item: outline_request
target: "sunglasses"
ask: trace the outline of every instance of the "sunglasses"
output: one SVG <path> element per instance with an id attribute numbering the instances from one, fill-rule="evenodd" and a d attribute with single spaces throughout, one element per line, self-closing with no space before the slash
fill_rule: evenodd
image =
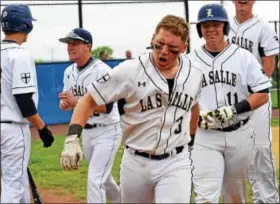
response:
<path id="1" fill-rule="evenodd" d="M 175 49 L 168 47 L 168 50 L 171 54 L 175 55 L 177 55 L 181 52 L 177 49 Z M 154 43 L 153 46 L 154 49 L 161 51 L 165 45 L 162 45 Z"/>

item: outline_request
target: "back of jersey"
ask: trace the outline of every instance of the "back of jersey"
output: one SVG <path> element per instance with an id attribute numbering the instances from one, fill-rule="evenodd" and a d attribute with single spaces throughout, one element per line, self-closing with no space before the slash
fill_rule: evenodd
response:
<path id="1" fill-rule="evenodd" d="M 17 123 L 28 123 L 28 120 L 24 119 L 16 102 L 14 95 L 18 94 L 33 93 L 33 99 L 37 108 L 38 101 L 37 88 L 37 81 L 36 74 L 35 65 L 33 60 L 27 51 L 22 47 L 14 42 L 9 41 L 5 41 L 1 43 L 1 121 L 11 121 Z"/>

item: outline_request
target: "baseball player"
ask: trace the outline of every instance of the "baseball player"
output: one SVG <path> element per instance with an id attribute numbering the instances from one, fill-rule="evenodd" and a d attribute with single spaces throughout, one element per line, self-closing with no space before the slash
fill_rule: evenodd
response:
<path id="1" fill-rule="evenodd" d="M 253 203 L 279 203 L 279 194 L 276 180 L 275 163 L 272 151 L 271 117 L 272 105 L 270 100 L 259 108 L 254 111 L 252 117 L 252 121 L 255 134 L 255 142 L 253 158 L 248 170 L 248 176 L 252 187 L 253 197 Z M 252 12 L 255 1 L 253 0 L 236 0 L 234 2 L 236 10 L 236 15 L 231 19 L 230 24 L 229 41 L 251 52 L 262 66 L 262 71 L 264 71 L 268 77 L 271 77 L 275 67 L 275 57 L 279 52 L 279 43 L 278 38 L 274 30 L 258 16 L 254 16 Z"/>
<path id="2" fill-rule="evenodd" d="M 94 112 L 98 111 L 102 113 L 93 113 L 91 110 L 91 115 L 86 124 L 82 133 L 83 139 L 82 141 L 84 153 L 89 166 L 88 172 L 87 193 L 87 199 L 88 203 L 106 203 L 106 191 L 112 203 L 120 203 L 120 191 L 119 187 L 114 180 L 111 174 L 111 170 L 113 165 L 114 159 L 121 142 L 121 135 L 120 118 L 117 105 L 116 103 L 111 103 L 106 106 L 100 108 Z M 79 28 L 75 28 L 64 38 L 60 38 L 59 41 L 67 44 L 67 50 L 70 61 L 75 62 L 67 68 L 64 73 L 64 85 L 63 92 L 59 94 L 60 102 L 60 108 L 64 110 L 68 110 L 75 107 L 79 99 L 87 93 L 87 88 L 90 84 L 111 71 L 110 67 L 101 61 L 91 57 L 92 40 L 92 36 L 87 30 Z"/>
<path id="3" fill-rule="evenodd" d="M 74 112 L 61 156 L 61 164 L 68 169 L 74 169 L 78 167 L 81 157 L 80 153 L 79 138 L 91 111 L 98 105 L 107 104 L 123 98 L 126 102 L 123 107 L 124 113 L 121 117 L 125 147 L 121 163 L 120 176 L 122 203 L 163 203 L 189 203 L 191 194 L 191 162 L 187 144 L 192 141 L 190 135 L 194 136 L 199 116 L 199 108 L 197 102 L 201 88 L 202 74 L 198 68 L 184 56 L 181 55 L 187 47 L 188 27 L 184 19 L 173 15 L 168 15 L 161 20 L 156 28 L 152 44 L 154 48 L 150 53 L 142 55 L 134 59 L 125 61 L 113 69 L 111 73 L 105 75 L 87 87 L 88 92 L 78 103 Z"/>
<path id="4" fill-rule="evenodd" d="M 248 164 L 252 158 L 253 151 L 254 133 L 250 121 L 251 111 L 259 107 L 268 101 L 268 94 L 271 84 L 267 76 L 261 72 L 261 66 L 250 52 L 233 44 L 229 44 L 223 37 L 229 33 L 229 23 L 227 13 L 221 4 L 205 4 L 199 11 L 197 29 L 199 37 L 203 37 L 206 42 L 203 46 L 196 49 L 186 56 L 191 60 L 198 62 L 203 72 L 203 78 L 201 96 L 199 100 L 201 115 L 197 132 L 196 139 L 192 156 L 194 168 L 193 175 L 194 190 L 196 195 L 195 200 L 196 203 L 218 203 L 220 194 L 222 194 L 222 203 L 245 203 L 246 189 L 246 182 L 245 175 Z"/>
<path id="5" fill-rule="evenodd" d="M 28 34 L 32 31 L 33 26 L 32 24 L 33 18 L 30 10 L 28 6 L 19 4 L 11 4 L 4 8 L 1 15 L 1 24 L 5 37 L 1 44 L 1 171 L 2 175 L 1 184 L 1 203 L 30 203 L 29 186 L 27 170 L 29 161 L 31 141 L 31 135 L 29 125 L 29 121 L 38 130 L 45 147 L 51 146 L 54 140 L 52 133 L 47 127 L 37 112 L 38 94 L 36 73 L 34 61 L 31 57 L 27 50 L 24 49 L 21 44 L 27 41 Z"/>

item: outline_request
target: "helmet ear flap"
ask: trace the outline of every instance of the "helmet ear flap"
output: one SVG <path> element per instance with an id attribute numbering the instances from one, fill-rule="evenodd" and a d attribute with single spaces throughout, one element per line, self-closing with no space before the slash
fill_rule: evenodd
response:
<path id="1" fill-rule="evenodd" d="M 227 35 L 228 36 L 230 29 L 229 23 L 228 22 L 224 22 L 224 30 L 223 28 L 224 35 Z"/>
<path id="2" fill-rule="evenodd" d="M 202 34 L 201 27 L 200 23 L 197 23 L 196 26 L 199 37 L 202 38 Z"/>

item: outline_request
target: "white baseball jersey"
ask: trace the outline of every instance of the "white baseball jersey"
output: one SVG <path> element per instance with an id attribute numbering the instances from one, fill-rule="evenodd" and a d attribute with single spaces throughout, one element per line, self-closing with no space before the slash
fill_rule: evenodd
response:
<path id="1" fill-rule="evenodd" d="M 19 45 L 14 42 L 8 41 L 3 41 L 1 44 L 1 107 L 1 121 L 12 121 L 16 123 L 29 123 L 27 119 L 23 118 L 20 110 L 15 99 L 14 95 L 18 94 L 33 93 L 33 98 L 36 108 L 38 104 L 38 98 L 37 79 L 35 65 L 33 58 L 30 55 L 23 47 Z"/>
<path id="2" fill-rule="evenodd" d="M 132 60 L 128 60 L 120 64 L 113 69 L 112 73 L 101 78 L 88 87 L 88 92 L 91 94 L 98 105 L 109 103 L 124 98 L 126 101 L 124 108 L 125 113 L 121 117 L 124 138 L 128 146 L 134 149 L 158 155 L 174 150 L 178 146 L 186 145 L 190 141 L 189 132 L 189 125 L 191 109 L 198 99 L 201 87 L 202 75 L 201 71 L 193 66 L 193 63 L 183 56 L 179 57 L 179 69 L 175 78 L 172 94 L 169 91 L 169 87 L 167 81 L 155 66 L 152 61 L 152 54 L 149 53 Z"/>
<path id="3" fill-rule="evenodd" d="M 201 112 L 202 111 L 210 111 L 222 106 L 228 106 L 233 105 L 245 99 L 250 95 L 249 86 L 254 93 L 271 87 L 270 81 L 266 75 L 262 73 L 261 66 L 252 54 L 236 45 L 230 43 L 222 52 L 215 57 L 212 56 L 203 46 L 191 52 L 187 56 L 191 61 L 199 62 L 203 72 L 203 78 L 201 96 L 199 102 Z M 251 115 L 252 111 L 237 115 L 232 121 L 230 121 L 222 126 L 225 127 L 247 118 Z"/>
<path id="4" fill-rule="evenodd" d="M 87 92 L 87 88 L 90 84 L 113 70 L 108 65 L 97 59 L 92 59 L 85 67 L 80 70 L 77 68 L 77 64 L 75 63 L 66 68 L 64 75 L 64 86 L 63 91 L 68 91 L 72 92 L 73 96 L 77 97 L 78 99 L 82 97 Z M 95 113 L 91 116 L 87 122 L 89 124 L 110 124 L 115 123 L 120 121 L 120 118 L 117 105 L 118 104 L 114 103 L 112 111 L 108 114 Z"/>
<path id="5" fill-rule="evenodd" d="M 279 53 L 279 40 L 275 32 L 271 26 L 267 23 L 263 21 L 260 17 L 256 16 L 248 20 L 241 24 L 239 24 L 235 17 L 231 19 L 230 24 L 230 31 L 228 37 L 229 41 L 249 51 L 256 57 L 260 64 L 262 64 L 261 57 L 275 55 Z"/>

